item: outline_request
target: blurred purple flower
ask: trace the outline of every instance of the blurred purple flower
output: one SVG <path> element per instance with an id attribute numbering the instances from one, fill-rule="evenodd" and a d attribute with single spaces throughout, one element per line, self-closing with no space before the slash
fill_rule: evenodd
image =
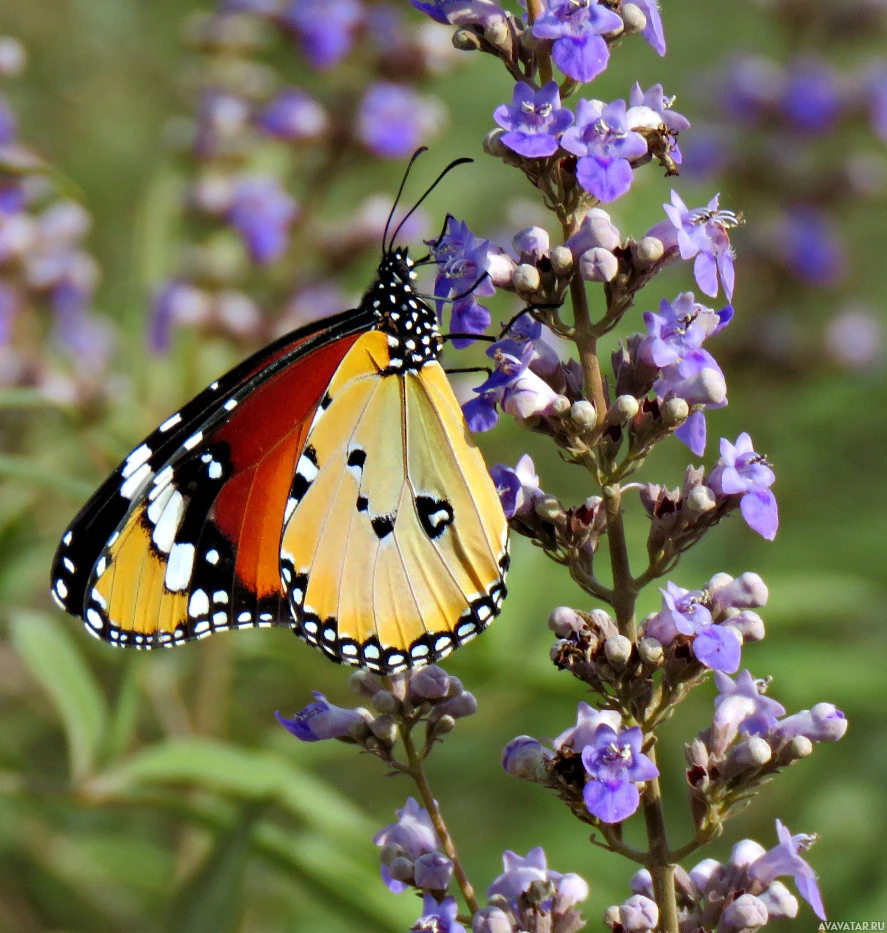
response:
<path id="1" fill-rule="evenodd" d="M 477 25 L 485 28 L 493 23 L 504 19 L 506 15 L 504 9 L 490 0 L 410 0 L 411 6 L 424 13 L 439 23 L 447 25 Z"/>
<path id="2" fill-rule="evenodd" d="M 550 156 L 556 152 L 558 147 L 557 137 L 573 122 L 573 114 L 569 109 L 561 107 L 557 82 L 551 81 L 537 91 L 524 82 L 518 82 L 515 86 L 511 105 L 503 104 L 496 108 L 493 116 L 498 125 L 508 131 L 500 139 L 503 144 L 524 157 L 535 158 Z"/>
<path id="3" fill-rule="evenodd" d="M 776 827 L 779 844 L 747 867 L 747 875 L 765 887 L 780 876 L 792 875 L 800 894 L 810 905 L 819 919 L 825 921 L 826 915 L 814 870 L 800 855 L 816 840 L 816 836 L 801 834 L 792 836 L 788 828 L 777 819 Z"/>
<path id="4" fill-rule="evenodd" d="M 328 130 L 329 118 L 322 106 L 310 95 L 298 88 L 287 88 L 276 95 L 268 104 L 260 117 L 259 123 L 263 130 L 274 137 L 292 142 L 318 139 Z"/>
<path id="5" fill-rule="evenodd" d="M 767 540 L 774 540 L 778 526 L 778 509 L 775 497 L 769 488 L 775 481 L 775 474 L 763 456 L 755 452 L 749 434 L 742 432 L 734 445 L 722 437 L 720 446 L 721 456 L 707 480 L 707 485 L 719 496 L 741 495 L 740 510 L 744 519 L 749 526 Z"/>
<path id="6" fill-rule="evenodd" d="M 296 203 L 283 188 L 279 180 L 273 176 L 256 175 L 243 177 L 235 189 L 232 203 L 228 212 L 228 220 L 241 236 L 253 261 L 259 265 L 266 265 L 281 258 L 289 246 L 289 229 L 298 212 Z"/>
<path id="7" fill-rule="evenodd" d="M 641 135 L 629 129 L 626 122 L 626 104 L 624 100 L 617 100 L 609 104 L 585 99 L 578 101 L 576 123 L 565 131 L 561 143 L 563 148 L 579 157 L 576 168 L 577 179 L 584 189 L 603 202 L 610 202 L 625 194 L 631 186 L 633 175 L 630 160 L 646 155 L 647 143 Z"/>
<path id="8" fill-rule="evenodd" d="M 597 0 L 548 0 L 548 8 L 533 24 L 532 33 L 535 38 L 554 40 L 551 57 L 563 73 L 580 82 L 589 82 L 606 69 L 609 59 L 609 49 L 602 35 L 621 32 L 625 28 L 620 16 Z"/>
<path id="9" fill-rule="evenodd" d="M 503 855 L 503 867 L 505 871 L 493 881 L 487 890 L 488 899 L 498 894 L 513 903 L 535 883 L 550 884 L 554 887 L 556 899 L 561 910 L 588 898 L 588 885 L 581 877 L 573 873 L 562 874 L 548 869 L 546 856 L 542 847 L 536 847 L 528 851 L 526 857 L 521 857 L 507 849 Z"/>
<path id="10" fill-rule="evenodd" d="M 874 313 L 862 308 L 849 308 L 840 312 L 830 321 L 825 334 L 825 341 L 827 352 L 842 365 L 857 369 L 863 369 L 874 366 L 883 360 L 884 342 L 884 327 L 882 321 Z"/>
<path id="11" fill-rule="evenodd" d="M 806 59 L 796 61 L 788 67 L 781 97 L 781 108 L 785 116 L 795 128 L 807 133 L 827 133 L 834 127 L 841 113 L 842 101 L 837 77 L 831 67 L 819 60 Z"/>
<path id="12" fill-rule="evenodd" d="M 431 107 L 410 86 L 388 82 L 378 82 L 369 88 L 362 99 L 357 116 L 357 134 L 368 150 L 375 155 L 384 158 L 401 159 L 414 152 L 437 121 Z"/>
<path id="13" fill-rule="evenodd" d="M 582 761 L 589 777 L 583 791 L 583 797 L 587 808 L 591 814 L 606 823 L 619 823 L 634 813 L 640 804 L 640 793 L 636 784 L 645 782 L 658 776 L 658 770 L 651 760 L 640 751 L 643 736 L 640 728 L 634 727 L 618 733 L 605 722 L 596 728 L 592 742 L 582 749 Z"/>
<path id="14" fill-rule="evenodd" d="M 302 53 L 311 65 L 320 70 L 328 70 L 337 65 L 349 52 L 353 44 L 356 30 L 362 20 L 364 13 L 360 0 L 293 0 L 282 16 L 282 23 L 297 35 Z"/>
<path id="15" fill-rule="evenodd" d="M 866 94 L 868 99 L 869 117 L 873 133 L 883 142 L 887 141 L 887 63 L 879 62 L 871 67 L 865 81 Z"/>
<path id="16" fill-rule="evenodd" d="M 778 247 L 787 266 L 799 277 L 809 284 L 815 286 L 833 286 L 846 276 L 846 258 L 834 218 L 811 206 L 796 205 L 788 208 L 778 233 Z"/>
<path id="17" fill-rule="evenodd" d="M 457 921 L 458 908 L 455 899 L 451 896 L 447 896 L 438 904 L 434 896 L 426 893 L 423 897 L 423 914 L 411 928 L 411 933 L 467 933 L 465 927 Z"/>
<path id="18" fill-rule="evenodd" d="M 156 354 L 168 351 L 173 327 L 178 323 L 197 324 L 207 321 L 210 314 L 210 298 L 205 292 L 186 282 L 178 280 L 171 280 L 163 285 L 153 296 L 149 322 L 148 341 L 149 349 Z"/>
<path id="19" fill-rule="evenodd" d="M 13 286 L 6 281 L 0 280 L 0 347 L 9 343 L 12 336 L 13 321 L 21 307 L 21 298 Z"/>
<path id="20" fill-rule="evenodd" d="M 5 146 L 15 142 L 17 135 L 17 122 L 14 114 L 5 97 L 0 94 L 0 146 Z"/>
<path id="21" fill-rule="evenodd" d="M 359 710 L 340 707 L 330 703 L 322 692 L 313 691 L 315 701 L 305 707 L 290 719 L 281 716 L 279 712 L 275 713 L 277 719 L 289 732 L 302 741 L 311 742 L 334 738 L 347 737 L 353 724 L 365 722 Z"/>

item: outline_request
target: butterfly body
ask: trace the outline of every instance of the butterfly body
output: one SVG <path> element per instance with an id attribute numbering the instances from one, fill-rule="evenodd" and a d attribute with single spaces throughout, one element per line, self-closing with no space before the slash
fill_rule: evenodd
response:
<path id="1" fill-rule="evenodd" d="M 388 673 L 436 661 L 484 629 L 500 610 L 508 564 L 507 525 L 495 490 L 438 360 L 442 345 L 435 312 L 414 292 L 412 263 L 405 251 L 388 249 L 359 308 L 295 331 L 247 360 L 198 395 L 131 452 L 76 517 L 63 538 L 52 567 L 52 596 L 63 609 L 83 618 L 88 632 L 114 645 L 141 648 L 173 645 L 233 628 L 285 625 L 336 661 Z"/>

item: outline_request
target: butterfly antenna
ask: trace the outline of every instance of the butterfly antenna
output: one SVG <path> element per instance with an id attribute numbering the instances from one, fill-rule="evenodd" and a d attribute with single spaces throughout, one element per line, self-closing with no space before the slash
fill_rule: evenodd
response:
<path id="1" fill-rule="evenodd" d="M 428 147 L 419 147 L 413 154 L 405 171 L 387 219 L 383 234 L 383 253 L 387 253 L 390 248 L 388 241 L 388 232 L 401 197 L 414 164 L 419 157 L 421 155 L 427 151 Z M 396 230 L 391 242 L 396 235 Z"/>
<path id="2" fill-rule="evenodd" d="M 467 157 L 463 157 L 453 161 L 443 169 L 438 176 L 400 222 L 391 237 L 388 248 L 393 244 L 402 228 L 406 222 L 415 212 L 443 179 L 447 175 L 455 168 L 460 165 L 471 163 L 475 160 Z M 409 169 L 416 157 L 423 150 L 419 150 L 414 155 L 407 170 L 408 175 Z M 406 174 L 403 181 L 406 182 Z M 403 190 L 403 182 L 400 189 Z"/>

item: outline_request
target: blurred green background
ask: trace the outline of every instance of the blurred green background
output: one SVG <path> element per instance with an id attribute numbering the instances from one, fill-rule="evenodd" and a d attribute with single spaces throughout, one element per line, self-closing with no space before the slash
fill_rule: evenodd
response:
<path id="1" fill-rule="evenodd" d="M 301 746 L 274 723 L 273 711 L 294 712 L 317 690 L 348 706 L 348 676 L 283 631 L 248 632 L 148 655 L 116 652 L 94 641 L 50 604 L 47 569 L 59 536 L 92 487 L 145 433 L 243 352 L 227 343 L 178 340 L 173 355 L 157 360 L 144 351 L 149 291 L 169 269 L 175 219 L 168 192 L 179 168 L 162 144 L 166 122 L 190 107 L 181 79 L 190 57 L 179 42 L 183 17 L 202 6 L 191 0 L 14 0 L 0 8 L 0 32 L 19 37 L 31 53 L 28 74 L 8 87 L 24 136 L 79 186 L 95 221 L 90 243 L 105 272 L 97 304 L 121 329 L 109 407 L 75 412 L 49 406 L 1 411 L 6 474 L 0 492 L 0 607 L 9 636 L 0 647 L 3 740 L 0 755 L 0 928 L 15 931 L 405 931 L 421 910 L 412 895 L 391 896 L 379 882 L 372 832 L 391 821 L 411 789 L 402 779 L 384 779 L 379 762 L 336 743 Z M 777 469 L 781 525 L 775 544 L 766 544 L 737 520 L 723 524 L 671 576 L 679 585 L 697 589 L 715 571 L 758 571 L 770 586 L 766 642 L 745 648 L 744 663 L 757 676 L 774 675 L 771 693 L 792 712 L 829 699 L 848 714 L 851 729 L 840 745 L 826 745 L 768 786 L 707 854 L 722 857 L 744 836 L 773 846 L 776 815 L 794 831 L 821 833 L 811 855 L 832 920 L 882 920 L 887 917 L 885 688 L 885 475 L 887 468 L 884 371 L 772 363 L 729 350 L 729 330 L 710 347 L 727 369 L 731 406 L 709 416 L 711 464 L 718 438 L 748 430 Z M 558 603 L 588 607 L 578 590 L 539 553 L 517 539 L 507 606 L 494 628 L 446 664 L 477 696 L 481 709 L 431 756 L 430 777 L 475 885 L 482 890 L 500 871 L 501 850 L 545 846 L 552 868 L 581 873 L 592 885 L 585 913 L 595 926 L 606 906 L 624 900 L 632 867 L 592 847 L 560 802 L 501 773 L 500 750 L 516 734 L 555 736 L 574 721 L 579 686 L 548 663 L 547 614 Z M 479 145 L 496 104 L 510 97 L 511 82 L 492 59 L 466 55 L 460 67 L 429 89 L 449 103 L 451 123 L 434 143 L 429 163 L 469 154 L 478 161 L 434 195 L 427 209 L 433 228 L 448 209 L 488 236 L 534 219 L 556 232 L 517 173 L 484 156 Z M 624 43 L 594 93 L 610 98 L 660 79 L 686 116 L 711 103 L 706 74 L 738 47 L 787 52 L 763 11 L 751 5 L 665 0 L 663 13 L 670 54 L 662 61 L 640 40 Z M 743 262 L 743 240 L 756 215 L 717 182 L 698 189 L 679 179 L 675 185 L 693 206 L 720 189 L 724 206 L 745 210 L 748 228 L 737 231 L 737 317 L 755 332 L 778 310 L 804 332 L 848 297 L 846 286 L 769 306 Z M 708 685 L 687 703 L 666 730 L 659 748 L 673 843 L 687 838 L 682 745 L 710 720 L 714 688 Z M 884 202 L 874 201 L 839 219 L 852 244 L 851 292 L 883 313 L 887 269 L 880 259 Z M 523 450 L 532 452 L 545 486 L 576 503 L 593 491 L 536 437 L 505 426 L 481 440 L 490 462 L 514 462 Z M 613 215 L 624 234 L 639 236 L 659 217 L 671 185 L 651 168 Z M 394 189 L 402 164 L 366 161 L 330 201 L 328 212 L 341 215 L 356 194 Z M 641 478 L 676 485 L 689 458 L 674 442 L 657 451 Z M 639 311 L 692 286 L 689 266 L 662 275 L 644 294 Z M 358 291 L 371 273 L 367 263 L 341 270 L 346 287 Z M 644 522 L 636 515 L 630 524 L 640 554 Z M 644 612 L 659 606 L 656 591 L 647 594 Z M 306 88 L 326 80 L 306 71 Z M 802 904 L 803 929 L 815 921 Z M 845 60 L 870 50 L 850 47 Z"/>

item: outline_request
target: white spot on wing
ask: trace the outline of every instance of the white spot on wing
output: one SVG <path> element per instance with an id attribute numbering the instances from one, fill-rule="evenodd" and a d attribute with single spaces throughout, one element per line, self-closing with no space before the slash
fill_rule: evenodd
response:
<path id="1" fill-rule="evenodd" d="M 147 462 L 151 455 L 151 450 L 146 444 L 142 444 L 131 453 L 126 459 L 121 474 L 123 478 L 129 477 L 143 464 Z"/>
<path id="2" fill-rule="evenodd" d="M 203 440 L 203 433 L 199 431 L 184 441 L 182 446 L 186 449 L 190 450 L 197 446 Z"/>
<path id="3" fill-rule="evenodd" d="M 122 497 L 132 500 L 141 490 L 151 477 L 151 471 L 147 463 L 142 463 L 126 480 L 121 486 L 119 492 Z"/>
<path id="4" fill-rule="evenodd" d="M 159 432 L 165 433 L 182 421 L 182 417 L 180 413 L 177 412 L 161 424 L 159 428 Z"/>
<path id="5" fill-rule="evenodd" d="M 189 614 L 192 618 L 202 616 L 208 612 L 209 606 L 209 600 L 205 590 L 199 589 L 194 591 L 190 599 L 188 610 Z"/>
<path id="6" fill-rule="evenodd" d="M 195 548 L 193 544 L 178 543 L 173 545 L 170 551 L 164 581 L 166 588 L 173 592 L 180 592 L 187 589 L 191 579 L 195 555 Z"/>
<path id="7" fill-rule="evenodd" d="M 156 528 L 161 521 L 167 506 L 170 500 L 174 495 L 178 497 L 180 503 L 183 502 L 181 494 L 177 492 L 172 485 L 167 485 L 162 488 L 148 507 L 147 512 L 147 516 L 149 520 L 155 527 L 154 541 L 157 546 L 167 554 L 174 541 L 169 541 L 168 545 L 164 547 L 159 543 L 157 535 Z M 178 526 L 177 523 L 173 531 L 173 537 Z M 167 521 L 171 520 L 167 517 Z"/>
<path id="8" fill-rule="evenodd" d="M 303 454 L 299 460 L 296 472 L 309 483 L 313 482 L 317 476 L 319 471 L 317 466 L 312 462 L 310 458 Z"/>

